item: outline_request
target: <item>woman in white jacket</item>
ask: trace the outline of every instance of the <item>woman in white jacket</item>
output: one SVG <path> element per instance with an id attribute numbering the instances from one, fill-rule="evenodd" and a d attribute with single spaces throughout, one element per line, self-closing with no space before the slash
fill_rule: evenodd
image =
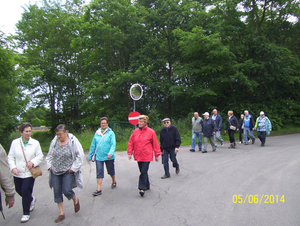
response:
<path id="1" fill-rule="evenodd" d="M 30 217 L 30 213 L 34 208 L 36 200 L 34 196 L 32 196 L 33 188 L 35 180 L 32 175 L 29 169 L 40 164 L 43 160 L 43 156 L 39 142 L 31 137 L 32 125 L 29 123 L 23 123 L 19 128 L 20 133 L 21 137 L 16 139 L 12 141 L 8 156 L 8 161 L 11 172 L 13 173 L 16 192 L 22 197 L 23 215 L 20 222 L 25 222 L 29 221 Z M 28 163 L 26 164 L 22 149 L 23 149 Z"/>
<path id="2" fill-rule="evenodd" d="M 55 220 L 56 224 L 66 218 L 63 209 L 63 193 L 67 198 L 68 200 L 72 199 L 74 203 L 74 210 L 76 214 L 80 209 L 79 199 L 77 198 L 73 189 L 74 187 L 83 188 L 83 182 L 80 168 L 83 164 L 84 154 L 81 144 L 75 136 L 69 133 L 65 125 L 61 124 L 55 128 L 56 135 L 51 142 L 50 146 L 49 151 L 46 158 L 47 166 L 49 172 L 50 180 L 49 178 L 50 187 L 53 188 L 54 194 L 54 201 L 58 204 L 59 212 L 59 216 Z"/>

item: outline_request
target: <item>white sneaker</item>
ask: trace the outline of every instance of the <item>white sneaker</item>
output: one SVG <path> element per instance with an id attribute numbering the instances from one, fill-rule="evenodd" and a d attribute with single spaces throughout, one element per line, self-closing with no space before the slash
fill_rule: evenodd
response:
<path id="1" fill-rule="evenodd" d="M 240 144 L 242 144 L 241 140 L 239 143 Z"/>
<path id="2" fill-rule="evenodd" d="M 21 219 L 21 223 L 24 223 L 29 221 L 30 217 L 30 215 L 23 215 Z"/>
<path id="3" fill-rule="evenodd" d="M 35 206 L 36 198 L 33 196 L 32 195 L 33 199 L 30 205 L 30 212 L 34 210 Z"/>

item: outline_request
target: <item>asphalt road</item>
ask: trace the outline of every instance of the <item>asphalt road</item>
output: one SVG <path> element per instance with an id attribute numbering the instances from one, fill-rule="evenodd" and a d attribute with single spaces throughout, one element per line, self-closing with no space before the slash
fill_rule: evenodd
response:
<path id="1" fill-rule="evenodd" d="M 209 153 L 203 154 L 199 152 L 191 153 L 188 146 L 181 147 L 177 158 L 180 164 L 181 171 L 177 176 L 171 167 L 171 178 L 165 179 L 160 178 L 164 173 L 161 161 L 150 163 L 149 175 L 151 183 L 151 190 L 147 191 L 144 197 L 139 196 L 137 186 L 139 173 L 137 164 L 134 160 L 129 161 L 126 152 L 116 152 L 116 170 L 117 188 L 112 190 L 110 177 L 106 173 L 102 186 L 103 195 L 93 198 L 92 193 L 96 188 L 95 163 L 85 161 L 82 168 L 85 184 L 85 188 L 80 191 L 74 189 L 80 201 L 81 210 L 75 214 L 72 201 L 64 200 L 64 207 L 66 219 L 57 224 L 53 222 L 59 213 L 57 206 L 54 202 L 53 193 L 48 185 L 45 160 L 42 165 L 43 176 L 36 179 L 34 193 L 37 199 L 35 210 L 31 214 L 31 220 L 24 224 L 33 226 L 64 225 L 76 226 L 81 225 L 122 225 L 126 226 L 155 225 L 188 225 L 192 226 L 207 225 L 299 225 L 300 219 L 299 211 L 300 207 L 300 133 L 291 135 L 267 137 L 266 146 L 261 148 L 258 138 L 254 145 L 238 145 L 236 149 L 228 149 L 229 144 L 225 143 L 224 147 L 218 147 L 216 152 L 211 152 L 211 147 L 207 148 Z M 22 214 L 21 199 L 17 194 L 15 205 L 12 209 L 4 208 L 6 220 L 0 219 L 0 226 L 10 226 L 19 225 Z"/>

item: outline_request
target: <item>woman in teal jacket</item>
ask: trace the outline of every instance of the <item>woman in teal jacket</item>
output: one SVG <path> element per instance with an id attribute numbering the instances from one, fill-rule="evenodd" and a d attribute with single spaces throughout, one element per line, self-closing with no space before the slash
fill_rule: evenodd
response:
<path id="1" fill-rule="evenodd" d="M 115 179 L 115 171 L 114 162 L 115 156 L 114 152 L 116 147 L 116 141 L 114 132 L 108 127 L 108 118 L 102 117 L 100 120 L 100 128 L 96 132 L 94 136 L 90 147 L 89 156 L 89 160 L 92 161 L 94 152 L 95 154 L 96 169 L 97 177 L 97 190 L 93 194 L 93 196 L 97 196 L 102 194 L 101 187 L 104 176 L 104 162 L 108 173 L 112 179 L 112 183 L 111 188 L 113 189 L 116 187 L 117 183 Z"/>

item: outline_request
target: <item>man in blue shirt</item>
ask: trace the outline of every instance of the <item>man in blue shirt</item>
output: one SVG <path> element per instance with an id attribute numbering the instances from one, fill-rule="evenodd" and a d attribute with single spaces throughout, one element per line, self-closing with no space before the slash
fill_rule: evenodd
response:
<path id="1" fill-rule="evenodd" d="M 248 133 L 252 140 L 252 144 L 256 143 L 255 142 L 255 136 L 253 134 L 255 123 L 253 118 L 252 115 L 250 115 L 248 110 L 245 110 L 244 112 L 245 116 L 244 117 L 243 126 L 242 126 L 244 130 L 244 144 L 247 145 L 248 145 Z"/>

